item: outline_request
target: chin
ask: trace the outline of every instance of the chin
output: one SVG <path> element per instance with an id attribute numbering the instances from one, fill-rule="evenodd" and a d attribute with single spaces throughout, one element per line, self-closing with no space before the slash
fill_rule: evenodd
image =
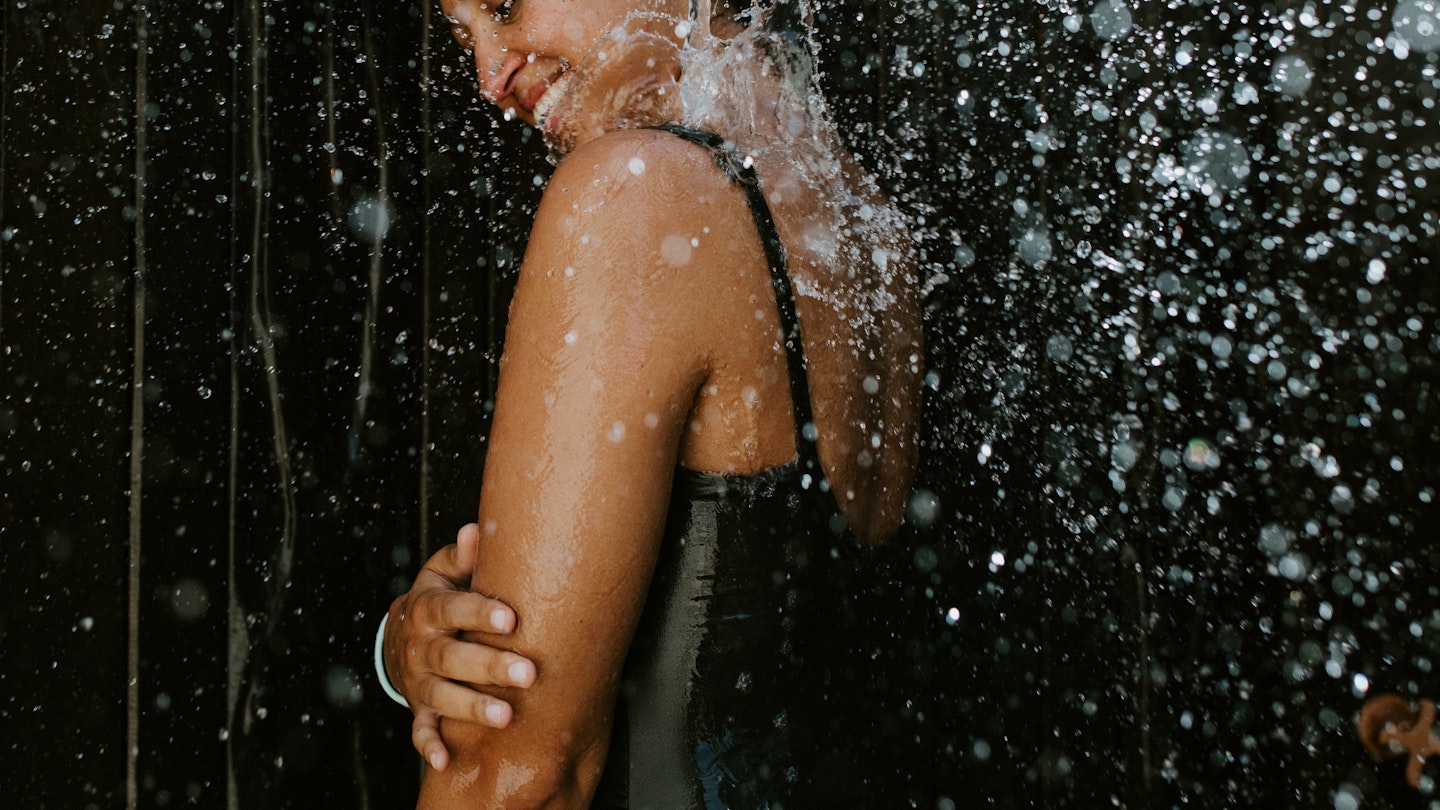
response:
<path id="1" fill-rule="evenodd" d="M 542 120 L 541 131 L 553 153 L 563 156 L 587 142 L 610 132 L 655 126 L 680 120 L 682 112 L 678 85 L 672 80 L 651 75 L 638 77 L 617 87 L 603 88 L 592 86 L 574 88 L 577 92 L 567 93 Z"/>

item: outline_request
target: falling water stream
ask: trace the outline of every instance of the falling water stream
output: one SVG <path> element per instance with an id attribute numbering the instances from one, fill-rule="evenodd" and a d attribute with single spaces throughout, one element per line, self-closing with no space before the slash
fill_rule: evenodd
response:
<path id="1" fill-rule="evenodd" d="M 796 241 L 814 254 L 900 267 L 886 233 L 910 232 L 926 315 L 926 394 L 922 468 L 903 536 L 881 550 L 840 554 L 838 635 L 851 665 L 815 687 L 855 706 L 826 730 L 859 807 L 1435 807 L 1435 765 L 1411 788 L 1402 761 L 1372 759 L 1352 725 L 1364 701 L 1381 693 L 1440 700 L 1440 547 L 1436 257 L 1440 255 L 1440 6 L 1432 0 L 845 2 L 779 9 L 792 35 L 756 30 L 722 47 L 708 32 L 703 2 L 689 32 L 683 104 L 688 122 L 720 130 L 755 161 L 768 190 L 823 189 L 830 172 L 869 178 L 890 203 L 839 199 Z M 383 700 L 368 668 L 375 622 L 430 552 L 473 515 L 507 297 L 550 164 L 541 133 L 503 119 L 478 97 L 471 59 L 452 42 L 436 2 L 285 4 L 254 0 L 64 6 L 49 0 L 9 0 L 4 11 L 0 133 L 0 532 L 2 792 L 19 806 L 404 806 L 416 793 L 407 714 Z M 777 129 L 746 125 L 745 81 L 777 81 L 789 89 Z M 793 150 L 798 131 L 816 148 L 767 176 L 768 157 Z"/>

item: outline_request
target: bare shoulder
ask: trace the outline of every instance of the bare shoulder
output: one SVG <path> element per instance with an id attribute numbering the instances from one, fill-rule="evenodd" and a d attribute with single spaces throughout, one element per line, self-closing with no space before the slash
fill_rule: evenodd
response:
<path id="1" fill-rule="evenodd" d="M 723 187 L 727 181 L 706 149 L 665 131 L 654 129 L 616 130 L 588 142 L 563 159 L 557 168 L 546 196 L 552 189 L 568 195 L 572 190 L 582 194 L 585 188 L 605 188 L 620 183 L 633 188 L 640 188 L 680 177 L 700 186 L 711 185 Z"/>
<path id="2" fill-rule="evenodd" d="M 726 292 L 726 274 L 734 264 L 736 215 L 747 211 L 707 151 L 663 131 L 618 131 L 589 142 L 562 160 L 546 189 L 531 232 L 510 313 L 508 356 L 526 342 L 607 349 L 603 363 L 634 362 L 635 366 L 693 382 L 711 363 L 720 315 L 712 303 Z M 648 357 L 636 356 L 643 346 Z"/>
<path id="3" fill-rule="evenodd" d="M 693 299 L 697 283 L 718 283 L 712 271 L 730 258 L 731 240 L 748 215 L 742 197 L 704 148 L 657 129 L 613 132 L 589 142 L 562 160 L 543 195 L 525 258 L 522 277 L 562 272 L 579 284 L 606 295 L 664 297 L 671 293 Z"/>
<path id="4" fill-rule="evenodd" d="M 615 131 L 589 142 L 562 160 L 548 185 L 537 214 L 537 226 L 547 225 L 589 229 L 589 236 L 607 228 L 640 237 L 660 231 L 701 230 L 719 209 L 739 202 L 728 179 L 705 149 L 659 129 Z"/>

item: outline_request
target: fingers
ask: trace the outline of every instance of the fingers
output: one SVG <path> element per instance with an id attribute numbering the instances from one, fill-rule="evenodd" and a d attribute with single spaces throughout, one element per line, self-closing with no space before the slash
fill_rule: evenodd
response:
<path id="1" fill-rule="evenodd" d="M 443 717 L 502 729 L 509 724 L 513 715 L 511 706 L 506 702 L 453 682 L 437 678 L 429 678 L 421 689 L 424 704 Z M 417 712 L 417 723 L 420 718 Z"/>
<path id="2" fill-rule="evenodd" d="M 536 665 L 522 656 L 459 638 L 460 634 L 508 634 L 516 628 L 516 613 L 502 602 L 467 590 L 478 555 L 480 528 L 473 523 L 460 528 L 455 544 L 441 549 L 426 562 L 409 592 L 397 600 L 386 636 L 387 667 L 392 666 L 391 657 L 407 659 L 393 662 L 393 672 L 400 674 L 407 688 L 404 693 L 413 706 L 412 743 L 434 770 L 445 770 L 450 758 L 439 732 L 440 717 L 500 728 L 510 724 L 514 712 L 509 703 L 479 691 L 473 687 L 530 687 L 537 678 Z"/>
<path id="3" fill-rule="evenodd" d="M 490 634 L 503 634 L 511 632 L 515 628 L 516 618 L 514 612 L 502 602 L 468 591 L 440 590 L 417 594 L 411 610 L 420 614 L 422 624 L 430 630 L 445 632 L 468 631 Z"/>
<path id="4" fill-rule="evenodd" d="M 412 744 L 417 752 L 421 754 L 435 771 L 443 771 L 448 766 L 449 754 L 439 733 L 438 726 L 440 715 L 431 709 L 417 708 L 412 725 Z"/>
<path id="5" fill-rule="evenodd" d="M 450 638 L 440 638 L 423 647 L 424 659 L 421 663 L 436 675 L 450 680 L 484 686 L 512 686 L 527 688 L 534 683 L 536 673 L 534 664 L 520 655 L 502 651 L 483 645 Z"/>
<path id="6" fill-rule="evenodd" d="M 477 558 L 480 531 L 477 524 L 471 523 L 461 528 L 457 534 L 457 542 L 438 551 L 426 562 L 407 595 L 417 608 L 434 610 L 435 627 L 426 629 L 460 630 L 487 633 L 507 633 L 513 630 L 517 621 L 514 611 L 502 602 L 478 595 L 475 602 L 454 599 L 454 593 L 469 594 L 468 587 Z M 430 596 L 438 600 L 434 605 L 423 604 Z"/>
<path id="7" fill-rule="evenodd" d="M 504 634 L 511 632 L 515 628 L 516 620 L 514 612 L 503 602 L 470 592 L 455 592 L 442 599 L 442 616 L 450 620 L 454 629 Z"/>

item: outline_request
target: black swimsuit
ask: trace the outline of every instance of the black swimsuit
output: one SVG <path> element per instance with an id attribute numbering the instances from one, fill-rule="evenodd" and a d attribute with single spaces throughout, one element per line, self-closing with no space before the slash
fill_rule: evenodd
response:
<path id="1" fill-rule="evenodd" d="M 768 262 L 784 332 L 799 459 L 756 475 L 740 476 L 677 470 L 665 530 L 642 618 L 625 666 L 606 772 L 595 807 L 661 810 L 795 806 L 792 797 L 806 793 L 811 733 L 805 655 L 810 589 L 817 540 L 835 537 L 830 527 L 840 525 L 818 461 L 798 319 L 781 243 L 753 170 L 741 163 L 718 135 L 672 126 L 660 128 L 707 148 L 734 182 L 746 191 Z"/>

